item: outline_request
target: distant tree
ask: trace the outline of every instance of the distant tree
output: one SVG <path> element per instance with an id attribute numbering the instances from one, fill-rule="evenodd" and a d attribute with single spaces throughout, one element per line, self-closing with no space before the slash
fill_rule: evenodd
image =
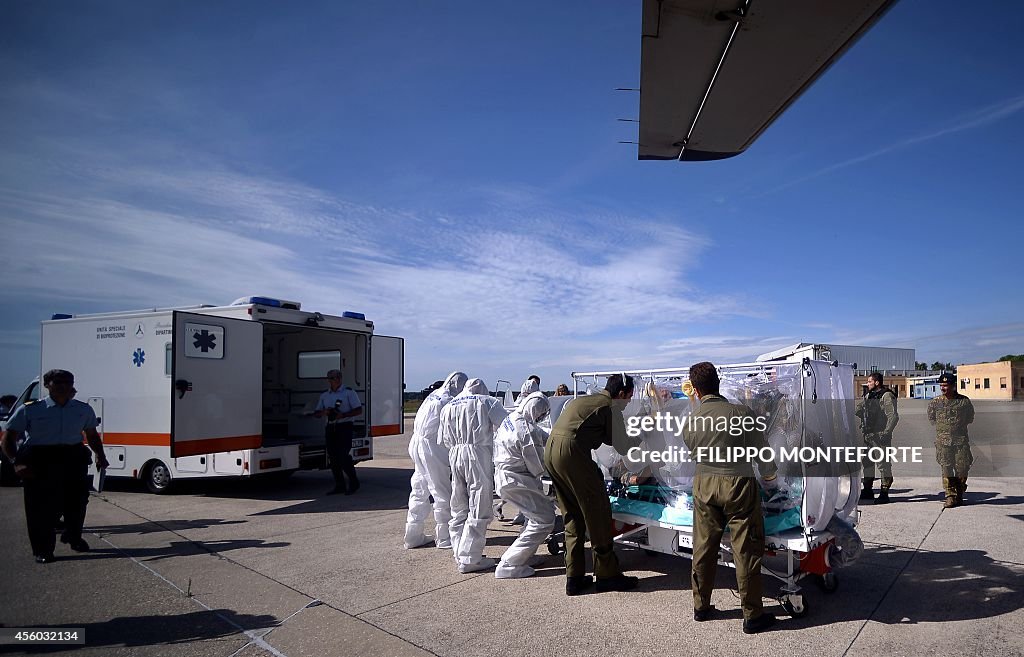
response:
<path id="1" fill-rule="evenodd" d="M 928 367 L 927 363 L 915 361 L 915 370 L 928 370 Z"/>
<path id="2" fill-rule="evenodd" d="M 931 370 L 936 371 L 942 370 L 945 366 L 945 364 L 941 362 L 937 361 L 933 363 L 932 363 L 930 367 Z"/>
<path id="3" fill-rule="evenodd" d="M 1000 363 L 1006 361 L 1017 362 L 1024 362 L 1024 354 L 1012 355 L 1014 354 L 1008 354 L 1010 355 L 1005 355 L 998 359 Z"/>

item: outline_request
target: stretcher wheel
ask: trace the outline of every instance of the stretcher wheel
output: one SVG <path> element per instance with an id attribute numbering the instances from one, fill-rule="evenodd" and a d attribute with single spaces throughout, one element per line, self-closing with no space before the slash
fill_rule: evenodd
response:
<path id="1" fill-rule="evenodd" d="M 808 613 L 808 604 L 802 595 L 796 594 L 782 597 L 779 601 L 785 612 L 793 618 L 802 618 Z"/>
<path id="2" fill-rule="evenodd" d="M 547 548 L 550 554 L 556 556 L 562 554 L 564 550 L 563 549 L 561 544 L 558 540 L 554 538 L 547 539 Z"/>
<path id="3" fill-rule="evenodd" d="M 815 576 L 815 581 L 819 588 L 826 593 L 833 593 L 839 588 L 839 581 L 835 573 L 830 572 L 816 577 Z"/>

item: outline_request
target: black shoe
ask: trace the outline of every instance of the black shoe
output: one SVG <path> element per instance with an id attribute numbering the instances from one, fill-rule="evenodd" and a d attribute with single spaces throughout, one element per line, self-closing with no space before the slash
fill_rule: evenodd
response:
<path id="1" fill-rule="evenodd" d="M 61 535 L 61 543 L 68 544 L 71 549 L 77 552 L 87 552 L 91 549 L 86 541 L 80 537 L 76 539 L 69 539 L 66 535 Z"/>
<path id="2" fill-rule="evenodd" d="M 874 500 L 873 504 L 877 505 L 881 504 L 885 504 L 889 503 L 888 489 L 882 489 L 878 494 L 876 499 Z"/>
<path id="3" fill-rule="evenodd" d="M 357 482 L 351 486 L 345 491 L 345 495 L 351 495 L 355 493 L 360 487 L 360 484 Z"/>
<path id="4" fill-rule="evenodd" d="M 326 494 L 328 496 L 345 493 L 345 491 L 336 487 L 328 491 Z"/>
<path id="5" fill-rule="evenodd" d="M 638 585 L 639 578 L 634 576 L 621 575 L 609 578 L 598 578 L 596 581 L 596 589 L 598 593 L 614 591 L 626 591 L 634 589 Z"/>
<path id="6" fill-rule="evenodd" d="M 567 577 L 566 582 L 566 595 L 572 596 L 580 595 L 590 588 L 593 583 L 593 578 L 588 575 L 584 576 L 577 576 Z"/>
<path id="7" fill-rule="evenodd" d="M 709 620 L 715 611 L 717 611 L 714 605 L 709 606 L 701 609 L 694 609 L 693 617 L 696 622 L 703 622 Z"/>
<path id="8" fill-rule="evenodd" d="M 41 564 L 52 563 L 55 559 L 54 555 L 52 554 L 34 555 L 35 562 Z"/>
<path id="9" fill-rule="evenodd" d="M 767 613 L 762 613 L 761 615 L 751 620 L 744 620 L 742 629 L 745 634 L 753 634 L 758 633 L 770 627 L 775 624 L 776 618 L 773 614 Z"/>
<path id="10" fill-rule="evenodd" d="M 875 499 L 874 493 L 872 489 L 862 489 L 859 500 L 863 502 L 864 501 L 871 501 Z"/>

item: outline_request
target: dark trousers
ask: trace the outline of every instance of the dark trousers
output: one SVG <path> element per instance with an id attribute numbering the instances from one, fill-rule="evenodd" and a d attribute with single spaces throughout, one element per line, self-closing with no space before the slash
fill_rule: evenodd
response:
<path id="1" fill-rule="evenodd" d="M 65 525 L 64 536 L 71 542 L 81 537 L 89 496 L 89 478 L 87 474 L 89 459 L 89 450 L 82 445 L 67 446 L 43 446 L 31 448 L 24 458 L 20 454 L 18 463 L 24 463 L 30 467 L 32 476 L 24 482 L 24 499 L 27 527 L 33 554 L 48 555 L 54 552 L 56 542 L 54 528 L 57 519 L 63 514 Z"/>
<path id="2" fill-rule="evenodd" d="M 325 432 L 326 451 L 328 456 L 336 488 L 341 489 L 345 488 L 345 480 L 344 476 L 348 476 L 348 490 L 353 489 L 358 486 L 358 479 L 351 453 L 354 428 L 353 423 L 346 422 L 342 423 L 327 424 Z"/>

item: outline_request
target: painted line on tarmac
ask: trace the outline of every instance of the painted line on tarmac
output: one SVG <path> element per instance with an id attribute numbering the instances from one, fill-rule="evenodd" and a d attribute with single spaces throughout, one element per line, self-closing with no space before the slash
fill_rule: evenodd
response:
<path id="1" fill-rule="evenodd" d="M 106 539 L 105 537 L 99 536 L 102 541 L 127 558 L 193 601 L 204 609 L 210 612 L 249 638 L 249 643 L 241 649 L 232 654 L 237 654 L 243 649 L 251 645 L 255 645 L 269 652 L 277 657 L 288 657 L 284 653 L 280 652 L 264 640 L 263 636 L 275 628 L 271 628 L 262 634 L 245 629 L 227 617 L 208 606 L 197 597 L 189 594 L 174 583 L 147 565 L 143 563 Z"/>

